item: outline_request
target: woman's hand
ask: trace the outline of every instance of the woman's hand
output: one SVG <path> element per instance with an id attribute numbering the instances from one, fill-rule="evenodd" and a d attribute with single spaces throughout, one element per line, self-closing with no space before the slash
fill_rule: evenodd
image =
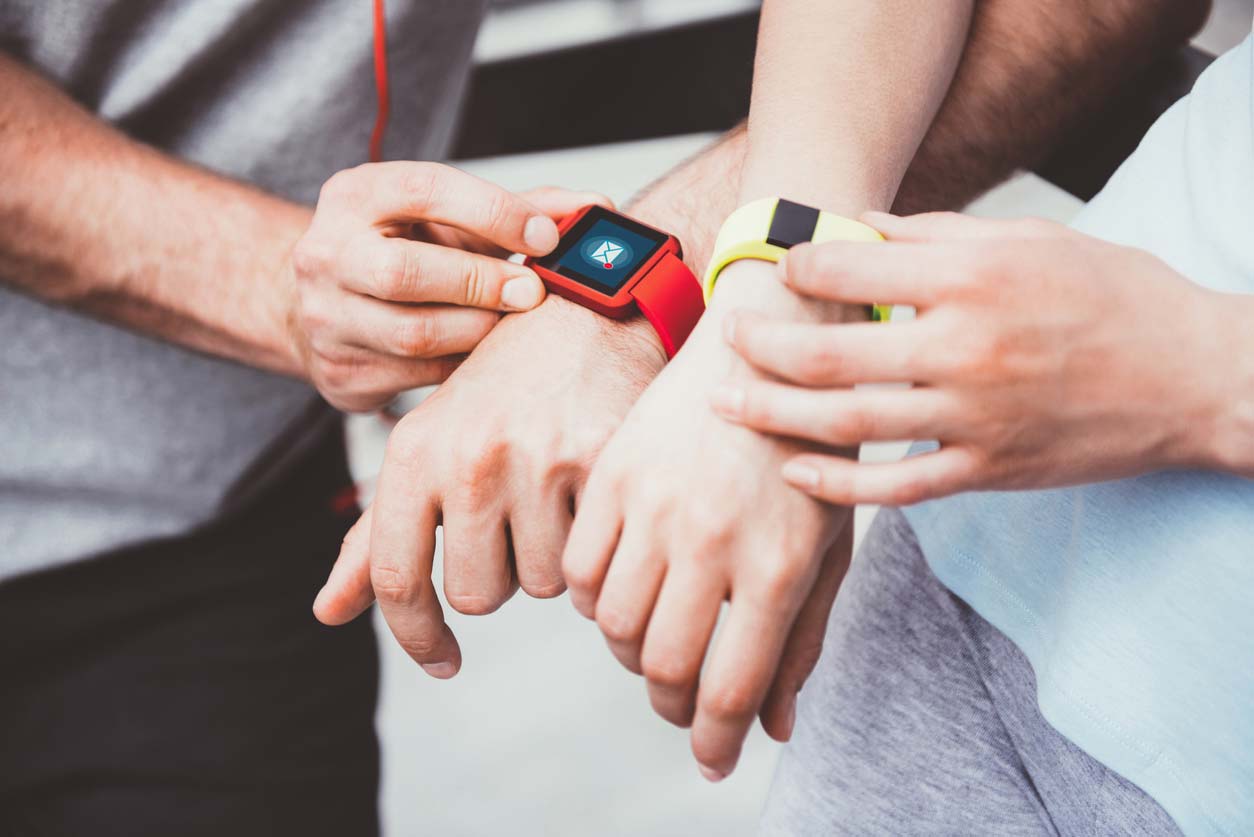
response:
<path id="1" fill-rule="evenodd" d="M 812 325 L 740 316 L 729 321 L 724 335 L 740 355 L 775 380 L 732 381 L 713 394 L 714 411 L 729 421 L 777 436 L 841 446 L 886 440 L 938 439 L 940 449 L 891 464 L 860 464 L 845 457 L 808 453 L 792 457 L 782 468 L 788 482 L 827 502 L 909 504 L 966 490 L 1039 488 L 1113 479 L 1165 468 L 1213 466 L 1226 429 L 1221 417 L 1230 398 L 1229 362 L 1240 345 L 1239 329 L 1220 325 L 1238 319 L 1223 310 L 1224 296 L 1192 284 L 1159 260 L 1141 251 L 1106 243 L 1045 221 L 990 221 L 943 213 L 900 218 L 876 213 L 864 219 L 884 233 L 889 243 L 872 248 L 836 243 L 795 248 L 781 268 L 781 280 L 798 292 L 814 298 L 855 303 L 890 302 L 916 306 L 918 318 L 908 322 Z M 913 389 L 851 388 L 869 382 L 910 382 Z"/>
<path id="2" fill-rule="evenodd" d="M 295 351 L 313 384 L 336 408 L 364 412 L 382 407 L 404 390 L 441 382 L 498 321 L 501 312 L 529 310 L 545 299 L 544 285 L 530 268 L 506 260 L 514 251 L 537 257 L 551 251 L 558 241 L 556 220 L 589 203 L 609 204 L 604 196 L 546 188 L 518 195 L 449 166 L 426 162 L 399 161 L 364 165 L 337 173 L 324 184 L 310 227 L 294 247 L 284 269 L 293 292 L 289 320 Z"/>
<path id="3" fill-rule="evenodd" d="M 801 448 L 791 441 L 765 437 L 720 421 L 706 407 L 711 389 L 729 373 L 754 375 L 722 342 L 719 319 L 737 285 L 748 293 L 793 296 L 775 282 L 769 266 L 746 262 L 729 267 L 711 306 L 681 351 L 642 396 L 596 462 L 580 501 L 562 562 L 574 606 L 599 625 L 615 655 L 627 669 L 645 676 L 654 710 L 673 723 L 692 727 L 692 748 L 705 776 L 715 782 L 731 772 L 755 715 L 771 735 L 783 741 L 790 735 L 796 693 L 816 662 L 830 605 L 848 562 L 847 513 L 836 514 L 779 479 L 779 467 Z M 716 622 L 725 600 L 731 605 L 712 648 Z"/>

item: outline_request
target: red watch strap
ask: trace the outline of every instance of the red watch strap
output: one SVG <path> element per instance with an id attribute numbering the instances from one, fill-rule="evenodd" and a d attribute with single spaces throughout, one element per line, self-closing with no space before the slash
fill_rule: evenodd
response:
<path id="1" fill-rule="evenodd" d="M 658 334 L 669 357 L 674 357 L 704 311 L 704 297 L 699 282 L 682 260 L 673 253 L 666 253 L 650 271 L 630 291 L 639 308 Z"/>

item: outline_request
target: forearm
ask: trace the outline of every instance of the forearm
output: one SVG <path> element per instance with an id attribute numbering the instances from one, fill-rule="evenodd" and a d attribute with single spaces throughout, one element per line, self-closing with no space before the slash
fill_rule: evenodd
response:
<path id="1" fill-rule="evenodd" d="M 887 209 L 951 81 L 964 42 L 972 0 L 935 0 L 922 6 L 912 0 L 845 0 L 819 3 L 812 0 L 766 0 L 761 17 L 745 160 L 740 189 L 741 203 L 766 196 L 780 196 L 853 217 L 868 209 Z"/>
<path id="2" fill-rule="evenodd" d="M 287 335 L 285 296 L 276 284 L 282 262 L 308 223 L 311 211 L 178 161 L 131 140 L 83 110 L 52 85 L 7 57 L 0 56 L 0 237 L 0 277 L 25 292 L 199 350 L 294 375 L 300 368 Z"/>
<path id="3" fill-rule="evenodd" d="M 1037 0 L 977 0 L 967 43 L 950 88 L 904 178 L 892 209 L 901 215 L 960 208 L 1013 173 L 1042 161 L 1059 142 L 1166 51 L 1186 42 L 1207 18 L 1211 0 L 1081 0 L 1077 2 L 1041 2 Z"/>

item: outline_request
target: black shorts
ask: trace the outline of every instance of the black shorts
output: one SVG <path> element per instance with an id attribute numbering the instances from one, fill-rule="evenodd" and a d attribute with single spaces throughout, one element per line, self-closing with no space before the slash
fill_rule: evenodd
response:
<path id="1" fill-rule="evenodd" d="M 373 725 L 379 662 L 369 616 L 335 630 L 318 624 L 309 610 L 356 510 L 335 512 L 332 499 L 348 482 L 342 438 L 337 433 L 249 508 L 194 536 L 154 543 L 0 584 L 0 835 L 215 835 L 369 835 L 377 833 L 378 747 Z"/>

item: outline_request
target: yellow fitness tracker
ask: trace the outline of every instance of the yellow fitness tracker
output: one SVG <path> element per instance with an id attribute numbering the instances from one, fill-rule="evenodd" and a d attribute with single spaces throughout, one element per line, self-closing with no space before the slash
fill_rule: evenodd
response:
<path id="1" fill-rule="evenodd" d="M 716 240 L 712 258 L 704 278 L 703 289 L 707 305 L 721 271 L 733 262 L 742 259 L 757 259 L 778 263 L 789 248 L 804 242 L 820 243 L 832 240 L 878 242 L 884 240 L 878 232 L 865 224 L 780 198 L 766 198 L 751 202 L 734 211 L 723 224 Z M 871 318 L 877 321 L 890 319 L 891 305 L 871 305 Z"/>

